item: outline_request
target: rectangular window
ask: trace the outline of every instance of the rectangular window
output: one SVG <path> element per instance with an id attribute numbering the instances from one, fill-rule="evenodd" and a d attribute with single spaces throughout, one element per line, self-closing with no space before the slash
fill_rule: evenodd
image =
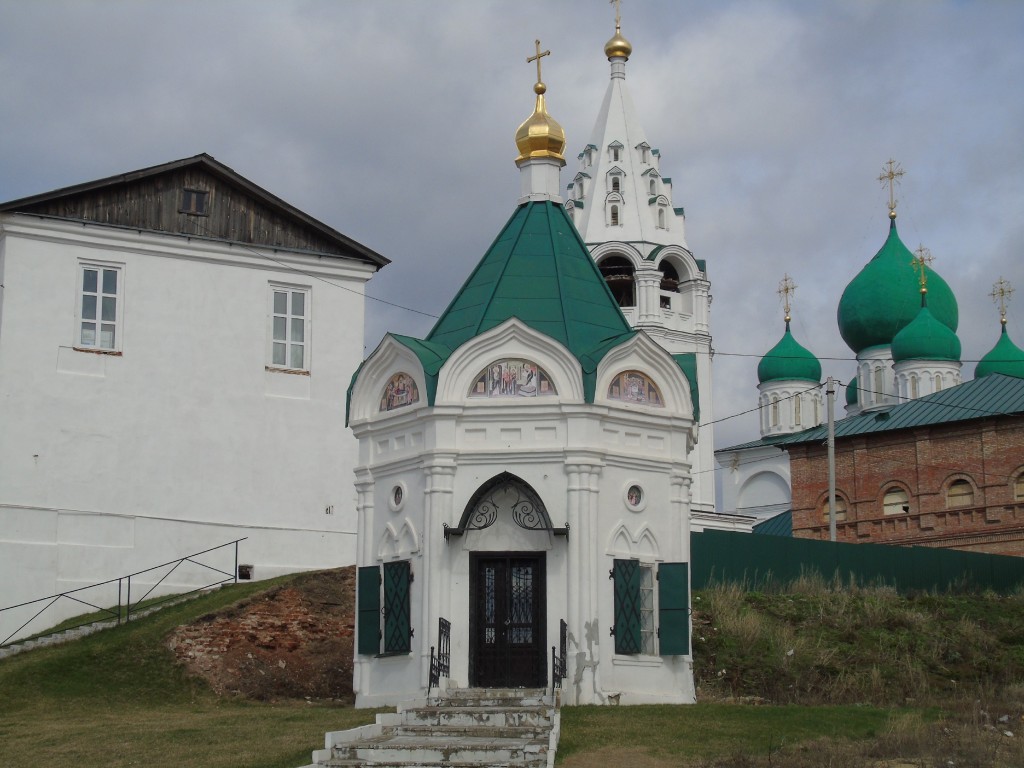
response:
<path id="1" fill-rule="evenodd" d="M 208 192 L 199 190 L 189 189 L 184 189 L 182 193 L 182 205 L 179 212 L 194 215 L 207 215 L 207 210 Z"/>
<path id="2" fill-rule="evenodd" d="M 308 342 L 310 313 L 309 288 L 271 287 L 271 350 L 270 357 L 272 366 L 296 370 L 309 370 Z"/>
<path id="3" fill-rule="evenodd" d="M 657 568 L 634 559 L 614 559 L 612 574 L 614 595 L 614 621 L 615 653 L 626 655 L 685 655 L 690 653 L 690 619 L 688 563 L 662 563 Z"/>
<path id="4" fill-rule="evenodd" d="M 411 625 L 411 602 L 410 587 L 412 580 L 411 562 L 407 560 L 385 563 L 382 568 L 377 566 L 359 567 L 357 588 L 358 602 L 357 653 L 362 654 L 393 654 L 410 652 L 413 633 Z"/>
<path id="5" fill-rule="evenodd" d="M 80 348 L 105 351 L 115 351 L 119 349 L 120 339 L 120 299 L 121 271 L 119 267 L 90 264 L 83 264 L 80 268 L 80 286 L 78 306 L 78 327 L 76 333 L 76 346 Z"/>

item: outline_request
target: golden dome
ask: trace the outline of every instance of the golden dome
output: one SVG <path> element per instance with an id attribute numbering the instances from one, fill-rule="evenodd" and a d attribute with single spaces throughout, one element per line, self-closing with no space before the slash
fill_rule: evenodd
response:
<path id="1" fill-rule="evenodd" d="M 605 44 L 604 51 L 609 60 L 616 57 L 620 57 L 628 60 L 629 57 L 632 52 L 632 47 L 628 40 L 623 36 L 618 28 L 614 36 Z"/>
<path id="2" fill-rule="evenodd" d="M 554 158 L 564 163 L 563 153 L 566 141 L 563 128 L 547 113 L 544 96 L 546 87 L 542 81 L 534 84 L 534 90 L 537 95 L 535 109 L 532 115 L 520 125 L 515 134 L 515 141 L 520 154 L 516 160 L 517 164 L 532 158 Z"/>

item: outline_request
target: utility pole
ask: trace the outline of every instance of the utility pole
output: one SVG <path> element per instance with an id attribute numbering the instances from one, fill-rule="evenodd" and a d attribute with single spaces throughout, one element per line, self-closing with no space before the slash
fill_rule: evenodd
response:
<path id="1" fill-rule="evenodd" d="M 830 541 L 835 542 L 837 538 L 836 522 L 835 451 L 834 409 L 835 389 L 834 380 L 830 375 L 827 379 L 826 391 L 827 399 L 827 426 L 828 430 L 827 445 L 828 476 L 829 492 L 829 525 Z"/>

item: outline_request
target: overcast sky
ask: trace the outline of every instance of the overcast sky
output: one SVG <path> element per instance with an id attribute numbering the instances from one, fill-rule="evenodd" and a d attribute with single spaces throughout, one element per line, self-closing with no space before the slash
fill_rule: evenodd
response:
<path id="1" fill-rule="evenodd" d="M 543 62 L 549 111 L 565 127 L 568 143 L 563 189 L 591 132 L 610 72 L 602 47 L 615 28 L 608 0 L 435 0 L 115 1 L 0 0 L 0 200 L 9 200 L 206 152 L 264 188 L 393 260 L 369 284 L 368 294 L 434 316 L 441 312 L 513 210 L 519 189 L 513 131 L 532 112 L 535 68 L 525 62 L 537 37 L 553 54 Z M 1000 275 L 1022 290 L 1010 310 L 1009 333 L 1024 346 L 1024 2 L 927 0 L 622 0 L 623 33 L 634 46 L 626 78 L 649 142 L 661 150 L 661 172 L 674 180 L 674 206 L 686 208 L 688 245 L 707 265 L 713 293 L 714 419 L 729 417 L 756 404 L 756 363 L 784 330 L 777 283 L 788 272 L 798 285 L 793 310 L 793 333 L 844 384 L 854 375 L 853 355 L 838 335 L 834 312 L 843 288 L 885 241 L 888 194 L 876 179 L 891 156 L 907 171 L 897 192 L 900 235 L 911 251 L 923 243 L 959 300 L 965 379 L 998 338 L 998 314 L 988 295 Z M 387 330 L 423 337 L 433 318 L 369 301 L 367 354 Z M 717 448 L 759 436 L 751 414 L 716 424 Z"/>

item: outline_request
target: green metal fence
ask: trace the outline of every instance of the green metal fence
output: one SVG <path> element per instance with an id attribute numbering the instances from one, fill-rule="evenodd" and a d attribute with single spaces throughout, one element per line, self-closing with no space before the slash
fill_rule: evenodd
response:
<path id="1" fill-rule="evenodd" d="M 817 575 L 830 582 L 834 579 L 863 586 L 886 584 L 902 591 L 993 591 L 1006 594 L 1024 586 L 1024 558 L 924 547 L 903 547 L 874 544 L 853 544 L 710 530 L 691 534 L 691 575 L 694 590 L 704 588 L 713 582 L 742 582 L 754 589 L 780 587 L 803 576 Z"/>

